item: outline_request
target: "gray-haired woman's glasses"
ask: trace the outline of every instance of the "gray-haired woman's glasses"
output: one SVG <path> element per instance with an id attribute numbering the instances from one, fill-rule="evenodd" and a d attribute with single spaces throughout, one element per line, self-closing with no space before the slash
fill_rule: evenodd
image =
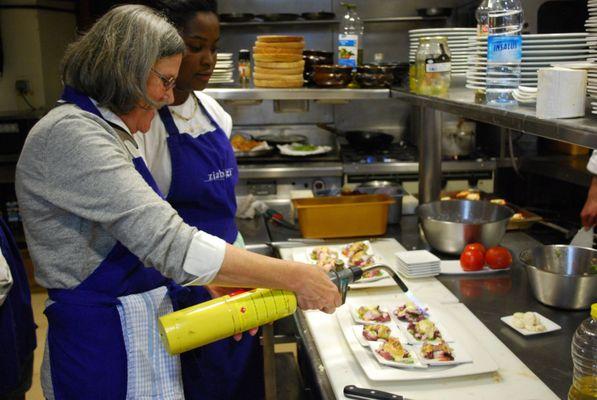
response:
<path id="1" fill-rule="evenodd" d="M 165 89 L 165 90 L 169 90 L 173 88 L 174 87 L 176 82 L 176 78 L 175 76 L 167 77 L 152 68 L 151 70 L 156 76 L 160 78 Z"/>

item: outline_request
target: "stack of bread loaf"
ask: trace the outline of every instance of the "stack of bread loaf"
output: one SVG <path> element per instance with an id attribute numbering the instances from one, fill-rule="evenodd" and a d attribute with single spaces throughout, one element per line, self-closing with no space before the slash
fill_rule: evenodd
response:
<path id="1" fill-rule="evenodd" d="M 269 35 L 265 36 L 258 36 L 253 50 L 254 66 L 254 86 L 266 88 L 294 88 L 303 86 L 303 76 L 304 62 L 302 58 L 302 52 L 304 48 L 304 41 L 302 36 L 296 36 Z"/>

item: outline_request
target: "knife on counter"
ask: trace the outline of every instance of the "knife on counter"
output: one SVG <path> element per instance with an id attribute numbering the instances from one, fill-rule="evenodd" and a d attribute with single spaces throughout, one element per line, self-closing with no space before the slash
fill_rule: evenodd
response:
<path id="1" fill-rule="evenodd" d="M 353 385 L 349 385 L 344 387 L 344 393 L 345 397 L 350 399 L 365 400 L 373 399 L 374 400 L 412 400 L 406 398 L 402 396 L 383 391 L 372 389 L 360 388 Z"/>

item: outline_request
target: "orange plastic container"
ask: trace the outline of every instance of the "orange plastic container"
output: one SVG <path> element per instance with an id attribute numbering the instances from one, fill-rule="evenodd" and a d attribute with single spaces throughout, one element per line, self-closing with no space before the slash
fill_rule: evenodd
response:
<path id="1" fill-rule="evenodd" d="M 382 235 L 386 233 L 389 206 L 396 201 L 389 196 L 384 194 L 375 194 L 371 195 L 363 195 L 332 197 L 322 197 L 298 199 L 292 199 L 294 207 L 298 214 L 298 219 L 301 233 L 304 238 L 332 238 Z"/>

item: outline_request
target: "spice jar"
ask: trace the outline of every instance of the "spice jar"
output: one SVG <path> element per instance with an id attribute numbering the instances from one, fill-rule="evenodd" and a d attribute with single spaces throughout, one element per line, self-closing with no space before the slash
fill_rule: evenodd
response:
<path id="1" fill-rule="evenodd" d="M 416 69 L 416 93 L 424 95 L 437 96 L 443 96 L 447 95 L 450 85 L 451 65 L 451 56 L 446 37 L 423 37 L 420 41 L 415 60 L 416 60 L 415 71 Z"/>
<path id="2" fill-rule="evenodd" d="M 251 68 L 250 51 L 245 49 L 239 50 L 238 63 L 238 76 L 239 82 L 242 87 L 249 87 L 251 76 Z"/>

